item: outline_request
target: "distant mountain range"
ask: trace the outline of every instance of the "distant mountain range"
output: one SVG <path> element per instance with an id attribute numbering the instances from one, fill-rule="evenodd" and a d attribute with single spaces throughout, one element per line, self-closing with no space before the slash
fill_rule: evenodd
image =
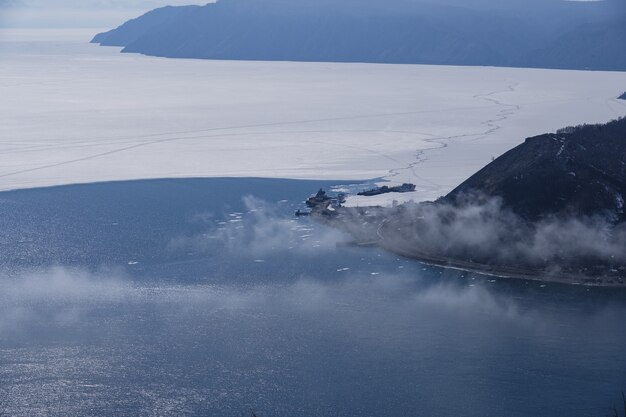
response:
<path id="1" fill-rule="evenodd" d="M 93 42 L 106 46 L 122 46 L 124 51 L 164 57 L 239 60 L 275 60 L 470 65 L 606 70 L 626 70 L 626 2 L 619 0 L 585 2 L 554 0 L 329 0 L 222 0 L 203 6 L 162 7 L 125 23 L 116 29 L 95 36 Z"/>

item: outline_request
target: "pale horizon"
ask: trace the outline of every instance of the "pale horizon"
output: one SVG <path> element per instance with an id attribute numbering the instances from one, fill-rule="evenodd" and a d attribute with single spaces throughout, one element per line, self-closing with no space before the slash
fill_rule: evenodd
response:
<path id="1" fill-rule="evenodd" d="M 88 1 L 58 0 L 45 1 L 35 0 L 22 0 L 15 2 L 8 0 L 0 1 L 0 28 L 24 28 L 39 29 L 48 28 L 52 29 L 77 28 L 112 29 L 127 21 L 156 8 L 168 6 L 195 5 L 202 5 L 212 2 L 203 0 L 160 0 L 124 1 L 104 1 L 92 0 Z"/>

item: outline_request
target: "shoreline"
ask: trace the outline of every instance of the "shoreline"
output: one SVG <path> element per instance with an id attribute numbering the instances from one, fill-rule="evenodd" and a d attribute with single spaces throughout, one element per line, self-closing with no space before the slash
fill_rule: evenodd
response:
<path id="1" fill-rule="evenodd" d="M 401 250 L 390 245 L 378 244 L 380 248 L 405 258 L 414 260 L 426 265 L 455 270 L 503 279 L 511 279 L 547 283 L 554 283 L 578 286 L 612 288 L 626 288 L 626 281 L 619 282 L 619 278 L 615 280 L 604 277 L 595 278 L 590 276 L 557 274 L 545 271 L 535 271 L 529 270 L 508 268 L 503 266 L 498 267 L 484 264 L 480 264 L 457 260 L 447 257 L 438 257 L 431 255 L 415 253 L 411 253 Z"/>
<path id="2" fill-rule="evenodd" d="M 501 265 L 491 265 L 461 260 L 445 256 L 441 256 L 415 250 L 408 251 L 393 244 L 384 236 L 383 231 L 386 219 L 382 220 L 375 229 L 376 238 L 372 239 L 367 236 L 361 238 L 355 235 L 348 229 L 341 227 L 341 220 L 325 217 L 321 215 L 313 215 L 315 220 L 334 228 L 344 231 L 354 238 L 354 246 L 363 247 L 369 247 L 376 246 L 390 253 L 419 262 L 426 265 L 467 272 L 504 279 L 512 279 L 548 283 L 553 283 L 578 286 L 610 288 L 626 288 L 626 276 L 595 276 L 571 273 L 532 269 L 528 269 L 521 267 L 509 267 Z"/>

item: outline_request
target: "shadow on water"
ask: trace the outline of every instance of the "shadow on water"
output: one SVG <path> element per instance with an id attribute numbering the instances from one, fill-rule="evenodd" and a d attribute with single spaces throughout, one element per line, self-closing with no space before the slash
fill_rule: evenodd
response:
<path id="1" fill-rule="evenodd" d="M 15 191 L 0 194 L 1 263 L 0 290 L 0 410 L 11 416 L 56 415 L 201 415 L 238 416 L 250 409 L 262 416 L 398 416 L 402 415 L 509 416 L 553 415 L 586 416 L 607 414 L 625 386 L 626 294 L 623 290 L 587 288 L 502 280 L 425 266 L 375 249 L 344 247 L 342 234 L 291 215 L 305 197 L 320 187 L 330 188 L 335 182 L 254 179 L 187 179 L 123 182 Z"/>

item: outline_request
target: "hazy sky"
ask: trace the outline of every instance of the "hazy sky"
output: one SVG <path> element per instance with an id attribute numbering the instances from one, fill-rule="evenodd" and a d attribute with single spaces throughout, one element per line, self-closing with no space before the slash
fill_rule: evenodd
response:
<path id="1" fill-rule="evenodd" d="M 130 9 L 142 9 L 147 8 L 149 9 L 161 6 L 170 5 L 195 4 L 205 4 L 209 0 L 21 0 L 13 1 L 9 0 L 9 3 L 13 2 L 19 4 L 32 7 L 59 8 L 75 7 L 82 8 L 107 8 Z"/>
<path id="2" fill-rule="evenodd" d="M 212 0 L 0 0 L 0 27 L 37 28 L 61 28 L 66 27 L 71 28 L 82 27 L 105 28 L 115 27 L 127 20 L 155 8 L 170 5 L 205 4 Z"/>

